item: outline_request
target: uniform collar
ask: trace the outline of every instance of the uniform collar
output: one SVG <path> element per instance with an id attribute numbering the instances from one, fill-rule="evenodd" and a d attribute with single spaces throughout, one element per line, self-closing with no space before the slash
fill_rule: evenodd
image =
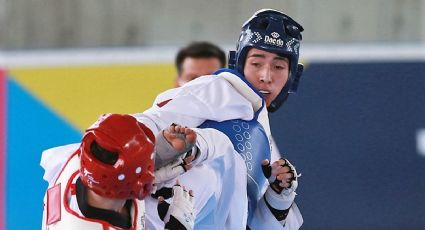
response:
<path id="1" fill-rule="evenodd" d="M 102 220 L 107 222 L 114 226 L 126 229 L 132 227 L 131 220 L 131 215 L 126 217 L 114 211 L 97 208 L 89 205 L 87 199 L 87 189 L 82 183 L 79 177 L 76 182 L 76 197 L 79 208 L 81 212 L 84 216 L 88 218 Z M 131 213 L 132 202 L 131 200 L 127 200 L 124 206 L 128 211 L 128 213 Z"/>

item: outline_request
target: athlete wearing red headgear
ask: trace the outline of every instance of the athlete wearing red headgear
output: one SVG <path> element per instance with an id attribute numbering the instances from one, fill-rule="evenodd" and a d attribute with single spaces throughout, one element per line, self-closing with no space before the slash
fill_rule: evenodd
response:
<path id="1" fill-rule="evenodd" d="M 82 141 L 79 151 L 81 165 L 80 170 L 80 177 L 83 184 L 99 195 L 110 198 L 123 199 L 133 198 L 144 199 L 150 192 L 154 178 L 153 171 L 154 164 L 153 159 L 155 138 L 152 132 L 144 125 L 136 121 L 133 117 L 126 115 L 110 115 L 102 118 L 88 129 L 87 129 Z"/>
<path id="2" fill-rule="evenodd" d="M 43 229 L 144 229 L 144 198 L 151 193 L 154 180 L 155 137 L 150 129 L 130 115 L 109 114 L 100 117 L 97 122 L 87 129 L 80 145 L 68 145 L 48 150 L 43 153 L 42 165 L 46 170 L 45 178 L 49 183 L 49 188 L 46 193 L 43 217 Z M 177 185 L 173 187 L 174 197 L 167 214 L 166 229 L 193 229 L 193 199 L 191 194 L 182 187 Z M 170 143 L 185 142 L 185 138 L 196 138 L 196 133 L 182 126 L 180 129 L 171 129 L 166 132 L 181 132 L 188 135 L 175 139 L 171 138 L 167 139 Z"/>

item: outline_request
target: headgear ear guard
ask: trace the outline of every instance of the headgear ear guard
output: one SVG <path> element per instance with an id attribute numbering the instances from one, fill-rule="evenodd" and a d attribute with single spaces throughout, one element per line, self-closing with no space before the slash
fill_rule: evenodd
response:
<path id="1" fill-rule="evenodd" d="M 125 199 L 133 199 L 131 198 L 143 199 L 151 192 L 154 176 L 153 172 L 154 168 L 154 148 L 155 138 L 151 130 L 130 115 L 108 114 L 102 116 L 89 128 L 86 131 L 79 149 L 80 159 L 80 177 L 83 184 L 99 195 L 110 198 Z"/>
<path id="2" fill-rule="evenodd" d="M 290 93 L 295 93 L 303 70 L 303 65 L 298 63 L 300 42 L 302 38 L 301 32 L 304 30 L 302 26 L 288 16 L 279 11 L 271 9 L 264 9 L 256 12 L 251 18 L 246 21 L 242 27 L 238 43 L 235 51 L 230 51 L 229 56 L 229 68 L 234 69 L 243 74 L 244 65 L 246 60 L 246 56 L 250 48 L 255 48 L 274 53 L 288 58 L 290 62 L 290 71 L 288 79 L 281 91 L 268 107 L 269 112 L 275 112 L 286 99 Z"/>

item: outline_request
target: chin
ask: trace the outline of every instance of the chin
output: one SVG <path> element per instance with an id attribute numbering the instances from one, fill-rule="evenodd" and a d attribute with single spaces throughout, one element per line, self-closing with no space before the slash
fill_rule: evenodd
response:
<path id="1" fill-rule="evenodd" d="M 266 96 L 265 98 L 265 102 L 267 107 L 270 106 L 270 105 L 273 100 L 272 101 L 270 96 Z"/>

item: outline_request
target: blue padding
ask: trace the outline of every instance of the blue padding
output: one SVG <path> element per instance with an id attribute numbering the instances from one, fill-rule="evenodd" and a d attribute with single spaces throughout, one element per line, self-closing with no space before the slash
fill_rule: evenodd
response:
<path id="1" fill-rule="evenodd" d="M 257 202 L 261 197 L 261 191 L 266 181 L 261 168 L 261 161 L 264 159 L 270 159 L 270 145 L 266 134 L 261 124 L 255 120 L 248 121 L 237 119 L 222 122 L 208 121 L 205 122 L 199 127 L 204 128 L 214 128 L 226 134 L 232 142 L 235 150 L 240 154 L 245 161 L 248 172 L 248 197 L 250 201 L 249 204 L 249 215 L 251 215 L 255 208 Z"/>

